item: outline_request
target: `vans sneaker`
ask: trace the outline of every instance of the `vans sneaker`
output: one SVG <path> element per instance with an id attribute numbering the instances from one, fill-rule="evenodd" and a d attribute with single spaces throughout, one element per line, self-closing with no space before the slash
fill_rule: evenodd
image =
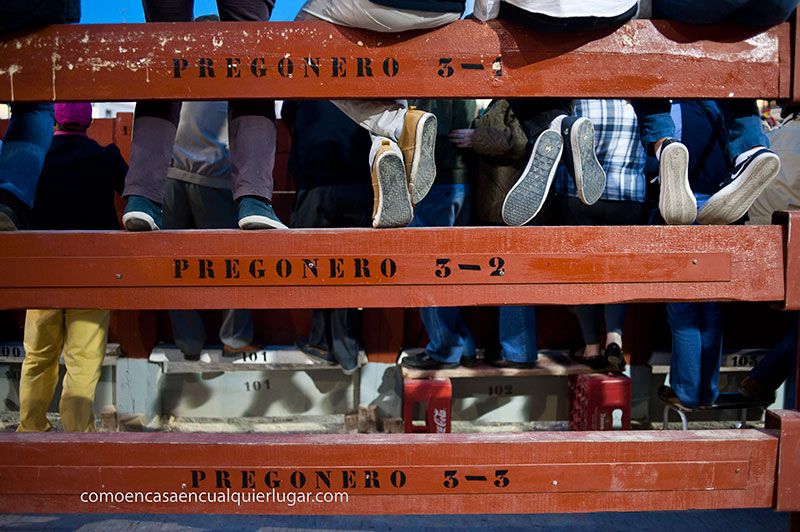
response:
<path id="1" fill-rule="evenodd" d="M 398 145 L 402 153 L 412 202 L 415 205 L 423 199 L 433 185 L 436 175 L 435 152 L 435 145 L 437 133 L 437 120 L 435 115 L 411 107 L 407 110 L 404 120 L 403 129 L 398 141 Z"/>
<path id="2" fill-rule="evenodd" d="M 406 166 L 400 154 L 391 147 L 391 142 L 387 139 L 382 142 L 375 156 L 372 166 L 372 181 L 374 197 L 373 206 L 373 227 L 403 227 L 408 225 L 413 217 L 413 210 L 411 197 L 406 179 Z"/>
<path id="3" fill-rule="evenodd" d="M 563 137 L 564 147 L 563 161 L 574 178 L 577 193 L 580 200 L 590 206 L 600 199 L 605 189 L 606 179 L 606 173 L 598 161 L 595 151 L 595 134 L 592 122 L 584 117 L 564 117 L 561 123 L 561 132 Z"/>
<path id="4" fill-rule="evenodd" d="M 690 187 L 688 175 L 689 153 L 685 145 L 673 139 L 666 139 L 662 145 L 659 155 L 659 177 L 660 181 L 659 208 L 662 217 L 667 224 L 676 225 L 692 225 L 697 217 L 697 206 L 696 199 Z"/>
<path id="5" fill-rule="evenodd" d="M 149 199 L 143 196 L 135 195 L 127 196 L 127 200 L 122 219 L 125 230 L 133 232 L 152 231 L 159 230 L 162 225 L 162 210 L 160 205 Z"/>
<path id="6" fill-rule="evenodd" d="M 238 199 L 238 213 L 239 219 L 238 224 L 241 229 L 246 230 L 279 229 L 285 229 L 288 227 L 282 223 L 274 211 L 272 205 L 262 199 L 251 196 L 246 196 Z"/>
<path id="7" fill-rule="evenodd" d="M 542 207 L 550 189 L 563 149 L 563 142 L 561 134 L 557 131 L 549 129 L 541 133 L 534 143 L 525 168 L 521 176 L 508 192 L 504 200 L 502 208 L 502 217 L 507 225 L 516 226 L 524 225 L 536 216 Z"/>
<path id="8" fill-rule="evenodd" d="M 780 171 L 780 161 L 778 155 L 763 147 L 748 157 L 734 168 L 731 177 L 720 185 L 720 190 L 710 197 L 701 210 L 698 216 L 698 221 L 702 224 L 727 224 L 737 221 L 743 216 L 765 188 L 770 184 Z"/>

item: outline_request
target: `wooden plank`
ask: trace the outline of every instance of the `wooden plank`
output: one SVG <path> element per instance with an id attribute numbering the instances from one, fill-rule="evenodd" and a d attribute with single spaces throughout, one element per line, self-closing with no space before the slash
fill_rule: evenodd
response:
<path id="1" fill-rule="evenodd" d="M 539 353 L 536 367 L 527 369 L 513 368 L 499 368 L 482 364 L 474 367 L 466 367 L 462 366 L 452 369 L 424 370 L 402 367 L 403 377 L 410 379 L 443 378 L 519 377 L 546 376 L 561 376 L 581 374 L 595 372 L 585 364 L 579 364 L 569 359 L 566 353 L 551 351 Z"/>
<path id="2" fill-rule="evenodd" d="M 469 19 L 433 31 L 396 34 L 372 33 L 319 22 L 295 23 L 180 23 L 53 26 L 28 34 L 19 34 L 0 42 L 0 101 L 128 101 L 134 99 L 318 98 L 474 97 L 495 98 L 511 96 L 769 98 L 790 96 L 791 55 L 780 51 L 789 49 L 789 23 L 762 32 L 735 26 L 693 27 L 665 21 L 633 20 L 614 32 L 586 32 L 567 34 L 538 33 L 502 20 L 485 24 Z"/>
<path id="3" fill-rule="evenodd" d="M 800 212 L 796 211 L 789 212 L 778 212 L 774 213 L 773 218 L 774 222 L 784 225 L 785 229 L 784 233 L 786 251 L 784 268 L 785 272 L 785 281 L 786 291 L 784 305 L 785 310 L 800 310 Z"/>
<path id="4" fill-rule="evenodd" d="M 200 512 L 219 513 L 379 514 L 532 513 L 771 507 L 778 438 L 768 432 L 751 430 L 721 431 L 690 431 L 444 435 L 336 435 L 314 436 L 163 434 L 0 434 L 0 511 L 44 513 L 61 512 L 148 513 Z M 288 491 L 310 493 L 347 493 L 347 502 L 287 505 L 273 502 L 237 505 L 230 497 L 259 492 L 285 495 Z M 87 503 L 89 492 L 126 493 L 172 493 L 195 499 L 181 504 L 135 502 Z M 207 492 L 227 494 L 226 502 L 205 505 L 196 498 Z"/>
<path id="5" fill-rule="evenodd" d="M 466 228 L 303 230 L 252 232 L 230 231 L 163 231 L 155 233 L 93 232 L 63 233 L 24 232 L 0 234 L 0 271 L 4 272 L 0 294 L 0 308 L 74 307 L 135 309 L 220 308 L 314 308 L 397 307 L 517 304 L 577 304 L 661 300 L 717 300 L 784 301 L 783 234 L 781 226 L 701 227 L 586 227 Z"/>

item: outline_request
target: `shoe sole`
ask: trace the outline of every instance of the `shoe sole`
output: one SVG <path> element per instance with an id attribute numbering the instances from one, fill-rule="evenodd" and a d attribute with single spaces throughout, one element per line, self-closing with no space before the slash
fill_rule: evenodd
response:
<path id="1" fill-rule="evenodd" d="M 18 227 L 12 218 L 4 213 L 0 212 L 0 231 L 16 231 L 19 229 Z"/>
<path id="2" fill-rule="evenodd" d="M 152 216 L 144 212 L 138 211 L 125 212 L 122 218 L 124 228 L 130 232 L 142 232 L 159 230 L 159 226 L 155 222 Z"/>
<path id="3" fill-rule="evenodd" d="M 688 225 L 693 224 L 697 217 L 697 205 L 695 197 L 691 190 L 688 177 L 688 169 L 689 155 L 688 150 L 683 144 L 673 143 L 664 148 L 660 156 L 659 167 L 660 178 L 659 209 L 662 217 L 667 224 L 674 225 Z"/>
<path id="4" fill-rule="evenodd" d="M 238 223 L 240 229 L 245 230 L 286 229 L 288 227 L 279 221 L 278 221 L 263 215 L 250 215 L 240 219 Z"/>
<path id="5" fill-rule="evenodd" d="M 502 208 L 502 216 L 505 223 L 511 226 L 520 226 L 526 224 L 537 215 L 547 197 L 551 185 L 563 150 L 563 141 L 560 133 L 552 130 L 546 130 L 539 137 L 535 143 L 527 164 L 521 176 L 509 191 L 504 200 Z"/>
<path id="6" fill-rule="evenodd" d="M 595 134 L 593 124 L 587 118 L 578 118 L 570 130 L 570 145 L 573 156 L 573 166 L 576 189 L 579 199 L 588 206 L 597 202 L 605 191 L 606 179 L 606 174 L 598 160 L 595 151 Z"/>
<path id="7" fill-rule="evenodd" d="M 408 178 L 412 204 L 416 205 L 426 196 L 433 184 L 436 176 L 435 147 L 437 128 L 437 118 L 431 114 L 425 114 L 418 122 L 416 128 L 414 155 L 412 159 L 411 168 Z"/>
<path id="8" fill-rule="evenodd" d="M 780 170 L 780 161 L 777 155 L 770 153 L 766 153 L 756 158 L 751 165 L 751 171 L 737 179 L 713 195 L 702 208 L 698 216 L 699 223 L 720 225 L 732 223 L 744 216 L 756 199 L 778 174 Z"/>
<path id="9" fill-rule="evenodd" d="M 401 156 L 393 151 L 385 151 L 379 155 L 375 162 L 377 174 L 376 178 L 378 201 L 378 205 L 373 221 L 373 227 L 377 228 L 386 227 L 403 227 L 408 225 L 413 217 L 413 208 L 411 198 L 406 184 L 405 165 Z"/>

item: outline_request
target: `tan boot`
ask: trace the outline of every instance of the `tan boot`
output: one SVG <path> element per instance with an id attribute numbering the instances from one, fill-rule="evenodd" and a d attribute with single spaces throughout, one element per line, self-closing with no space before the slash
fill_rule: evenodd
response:
<path id="1" fill-rule="evenodd" d="M 402 158 L 397 152 L 391 148 L 390 141 L 384 140 L 378 150 L 372 166 L 372 182 L 374 195 L 373 210 L 373 227 L 403 227 L 409 224 L 413 217 L 413 209 L 407 184 L 405 166 Z"/>
<path id="2" fill-rule="evenodd" d="M 434 115 L 411 107 L 407 111 L 402 132 L 398 141 L 398 145 L 402 152 L 409 184 L 413 205 L 419 203 L 429 191 L 434 182 L 436 175 L 435 152 L 435 144 L 437 132 L 437 120 Z"/>

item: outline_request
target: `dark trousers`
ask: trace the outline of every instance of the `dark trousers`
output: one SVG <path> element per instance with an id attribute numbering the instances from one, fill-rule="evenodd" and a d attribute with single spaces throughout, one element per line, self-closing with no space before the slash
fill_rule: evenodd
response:
<path id="1" fill-rule="evenodd" d="M 272 171 L 274 163 L 275 119 L 273 100 L 259 100 L 229 101 L 229 134 L 230 154 L 233 171 L 232 186 L 234 199 L 250 195 L 271 199 L 273 187 Z M 164 177 L 171 160 L 173 146 L 181 108 L 181 101 L 143 101 L 136 104 L 130 166 L 126 181 L 125 196 L 138 195 L 146 197 L 158 203 L 162 202 Z M 270 7 L 266 0 L 216 0 L 221 21 L 268 21 L 270 13 Z M 147 22 L 190 22 L 193 15 L 193 0 L 142 0 Z"/>
<path id="2" fill-rule="evenodd" d="M 289 224 L 295 228 L 325 228 L 372 227 L 372 213 L 373 191 L 369 184 L 322 186 L 309 189 L 301 189 L 297 191 Z M 312 313 L 312 325 L 308 340 L 308 344 L 330 351 L 344 369 L 351 369 L 357 366 L 361 332 L 361 313 L 356 309 L 314 309 Z"/>

